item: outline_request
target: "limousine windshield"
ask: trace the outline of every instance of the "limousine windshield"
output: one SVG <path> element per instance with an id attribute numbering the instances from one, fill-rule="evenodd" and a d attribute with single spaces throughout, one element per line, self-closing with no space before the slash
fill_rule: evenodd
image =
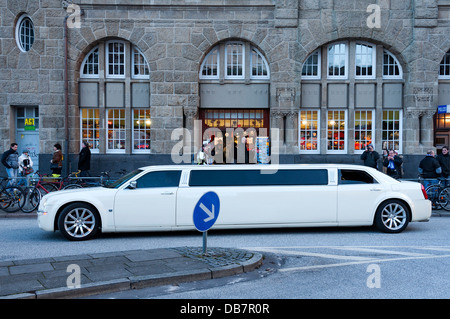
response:
<path id="1" fill-rule="evenodd" d="M 104 187 L 113 189 L 117 189 L 118 188 L 126 182 L 142 172 L 144 170 L 140 169 L 136 169 L 136 170 L 126 174 L 115 181 L 111 183 L 104 186 Z"/>

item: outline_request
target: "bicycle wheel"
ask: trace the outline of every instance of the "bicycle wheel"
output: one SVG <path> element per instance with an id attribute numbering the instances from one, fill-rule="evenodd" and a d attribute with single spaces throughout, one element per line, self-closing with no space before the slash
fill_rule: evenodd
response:
<path id="1" fill-rule="evenodd" d="M 40 183 L 39 186 L 37 186 L 38 189 L 41 194 L 41 197 L 49 193 L 54 191 L 58 191 L 58 189 L 54 184 L 50 183 Z"/>
<path id="2" fill-rule="evenodd" d="M 428 198 L 432 203 L 434 209 L 440 209 L 441 207 L 439 199 L 439 195 L 441 190 L 441 188 L 439 185 L 435 184 L 436 185 L 431 185 L 426 188 L 426 192 L 428 196 Z"/>
<path id="3" fill-rule="evenodd" d="M 6 193 L 4 187 L 0 192 L 0 209 L 5 210 L 9 207 L 11 201 L 10 200 L 10 196 Z"/>
<path id="4" fill-rule="evenodd" d="M 450 211 L 450 186 L 447 186 L 440 191 L 439 196 L 439 203 L 442 208 L 447 211 Z"/>
<path id="5" fill-rule="evenodd" d="M 75 189 L 81 188 L 83 187 L 79 184 L 70 184 L 66 186 L 62 189 L 64 190 Z"/>
<path id="6" fill-rule="evenodd" d="M 39 205 L 41 197 L 42 197 L 41 194 L 38 189 L 33 187 L 34 188 L 28 188 L 24 190 L 25 198 L 24 198 L 22 206 L 20 207 L 21 209 L 24 213 L 30 213 L 36 209 Z"/>
<path id="7" fill-rule="evenodd" d="M 21 188 L 14 186 L 8 186 L 10 187 L 6 187 L 3 193 L 6 197 L 4 198 L 8 203 L 7 207 L 3 208 L 6 212 L 11 213 L 17 212 L 20 208 L 24 199 L 24 194 Z"/>

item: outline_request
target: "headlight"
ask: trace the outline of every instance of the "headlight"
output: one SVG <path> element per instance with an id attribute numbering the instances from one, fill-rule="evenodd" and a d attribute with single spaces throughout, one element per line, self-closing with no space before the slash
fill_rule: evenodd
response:
<path id="1" fill-rule="evenodd" d="M 45 212 L 47 207 L 47 199 L 45 196 L 41 199 L 38 210 L 42 212 Z"/>
<path id="2" fill-rule="evenodd" d="M 46 206 L 47 202 L 47 198 L 45 197 L 43 197 L 40 202 L 40 203 L 44 208 Z"/>

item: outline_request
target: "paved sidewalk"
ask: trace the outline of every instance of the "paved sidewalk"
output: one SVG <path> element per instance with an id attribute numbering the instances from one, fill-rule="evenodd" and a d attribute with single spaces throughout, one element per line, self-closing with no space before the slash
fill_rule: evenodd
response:
<path id="1" fill-rule="evenodd" d="M 148 287 L 224 277 L 254 270 L 262 264 L 263 256 L 259 253 L 239 249 L 221 248 L 208 248 L 206 257 L 202 253 L 202 247 L 182 247 L 174 248 L 126 251 L 25 260 L 7 261 L 0 261 L 0 299 L 26 299 L 73 298 L 111 292 Z M 79 288 L 67 287 L 72 286 L 79 283 Z M 81 282 L 76 280 L 79 273 Z"/>

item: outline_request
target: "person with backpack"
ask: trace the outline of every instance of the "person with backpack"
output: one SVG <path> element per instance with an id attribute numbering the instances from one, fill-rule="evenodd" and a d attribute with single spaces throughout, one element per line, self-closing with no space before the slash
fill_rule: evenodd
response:
<path id="1" fill-rule="evenodd" d="M 17 151 L 18 147 L 18 143 L 12 143 L 11 142 L 10 149 L 4 152 L 1 158 L 1 163 L 5 166 L 6 170 L 9 180 L 7 186 L 10 186 L 15 185 L 17 176 L 18 174 L 19 162 L 18 157 L 19 159 L 19 155 Z"/>

